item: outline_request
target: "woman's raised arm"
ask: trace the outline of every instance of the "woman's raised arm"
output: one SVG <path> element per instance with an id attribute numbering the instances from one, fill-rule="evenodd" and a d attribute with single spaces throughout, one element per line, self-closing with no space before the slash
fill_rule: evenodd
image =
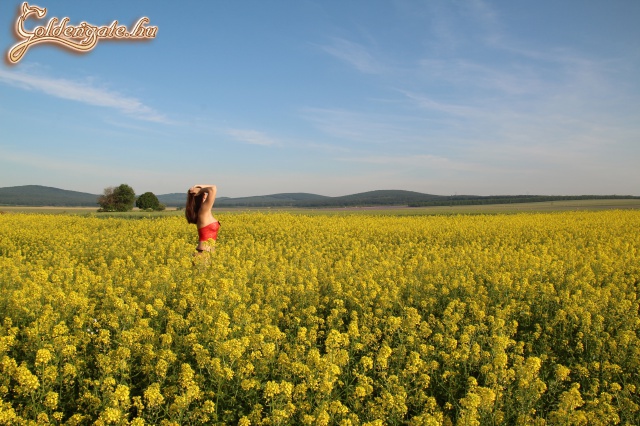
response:
<path id="1" fill-rule="evenodd" d="M 193 185 L 189 190 L 189 192 L 195 195 L 197 195 L 202 189 L 209 188 L 214 188 L 215 190 L 216 186 L 214 185 Z"/>
<path id="2" fill-rule="evenodd" d="M 196 185 L 192 188 L 194 188 L 198 191 L 197 194 L 201 194 L 205 195 L 202 206 L 202 208 L 209 210 L 211 209 L 214 203 L 217 191 L 216 185 Z"/>

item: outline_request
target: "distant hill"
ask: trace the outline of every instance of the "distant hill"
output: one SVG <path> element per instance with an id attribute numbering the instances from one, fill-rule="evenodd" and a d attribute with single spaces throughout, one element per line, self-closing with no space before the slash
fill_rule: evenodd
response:
<path id="1" fill-rule="evenodd" d="M 524 203 L 550 201 L 602 199 L 640 198 L 632 196 L 601 196 L 596 195 L 566 196 L 517 195 L 513 196 L 481 196 L 467 195 L 445 196 L 426 194 L 412 191 L 396 190 L 377 190 L 344 196 L 332 197 L 306 193 L 285 193 L 238 198 L 218 197 L 214 204 L 218 207 L 318 207 L 391 206 L 409 206 L 413 207 L 430 206 Z M 35 185 L 0 188 L 0 205 L 37 206 L 62 206 L 66 207 L 81 206 L 98 208 L 97 199 L 99 195 Z M 186 192 L 157 195 L 159 201 L 169 207 L 184 207 L 186 200 Z"/>
<path id="2" fill-rule="evenodd" d="M 410 200 L 416 202 L 430 200 L 435 197 L 408 191 L 374 191 L 370 192 L 338 197 L 332 197 L 306 193 L 285 193 L 257 196 L 231 198 L 222 196 L 216 199 L 215 205 L 221 207 L 312 207 L 335 206 L 368 205 L 393 204 L 407 205 Z M 159 195 L 158 200 L 168 206 L 184 206 L 186 199 L 186 193 L 172 193 L 174 194 Z"/>
<path id="3" fill-rule="evenodd" d="M 232 198 L 219 196 L 216 200 L 216 206 L 223 207 L 331 207 L 393 205 L 407 205 L 411 203 L 427 202 L 447 198 L 441 196 L 425 194 L 411 191 L 393 190 L 379 190 L 338 197 L 332 197 L 306 193 L 285 193 L 257 196 Z M 0 205 L 47 206 L 94 206 L 98 209 L 97 200 L 99 195 L 66 190 L 50 187 L 35 185 L 27 185 L 14 187 L 0 188 Z M 160 202 L 170 207 L 181 207 L 185 205 L 186 197 L 186 193 L 173 193 L 157 195 Z"/>
<path id="4" fill-rule="evenodd" d="M 463 195 L 459 196 L 452 196 L 444 197 L 440 200 L 434 200 L 408 203 L 409 207 L 449 206 L 474 205 L 504 204 L 527 203 L 546 202 L 574 200 L 625 199 L 640 199 L 640 197 L 627 195 L 590 195 L 568 196 L 523 195 L 493 196 L 474 196 Z"/>
<path id="5" fill-rule="evenodd" d="M 183 193 L 171 193 L 167 194 L 157 195 L 159 202 L 167 206 L 172 207 L 184 207 L 186 202 L 186 191 Z M 216 197 L 216 204 L 222 200 L 226 199 L 229 197 Z"/>
<path id="6" fill-rule="evenodd" d="M 216 205 L 230 207 L 271 207 L 280 206 L 303 207 L 338 207 L 361 206 L 396 205 L 407 205 L 411 203 L 424 202 L 444 198 L 440 196 L 420 193 L 411 191 L 395 190 L 378 190 L 354 194 L 345 196 L 333 197 L 304 193 L 290 193 L 238 198 L 230 198 L 220 201 L 216 200 Z"/>
<path id="7" fill-rule="evenodd" d="M 372 205 L 407 205 L 413 203 L 433 201 L 446 199 L 447 197 L 443 196 L 427 194 L 412 191 L 396 190 L 377 190 L 367 192 L 359 193 L 351 195 L 331 198 L 331 204 L 337 204 L 341 206 Z M 322 206 L 322 204 L 317 205 Z"/>
<path id="8" fill-rule="evenodd" d="M 227 207 L 298 207 L 321 202 L 332 199 L 332 197 L 306 193 L 281 193 L 279 194 L 274 194 L 261 196 L 243 197 L 234 198 L 216 199 L 216 205 Z"/>
<path id="9" fill-rule="evenodd" d="M 186 202 L 186 192 L 184 193 L 172 193 L 160 195 L 157 195 L 158 201 L 166 206 L 172 207 L 184 206 Z"/>
<path id="10" fill-rule="evenodd" d="M 20 186 L 0 188 L 0 205 L 38 206 L 85 207 L 98 207 L 97 201 L 98 195 L 81 192 L 65 190 L 57 188 L 37 185 Z"/>

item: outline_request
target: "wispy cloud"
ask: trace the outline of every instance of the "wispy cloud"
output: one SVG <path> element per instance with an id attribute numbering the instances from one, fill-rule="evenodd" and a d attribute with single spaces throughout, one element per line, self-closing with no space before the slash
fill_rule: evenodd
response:
<path id="1" fill-rule="evenodd" d="M 226 133 L 238 141 L 254 145 L 267 146 L 273 146 L 280 145 L 277 141 L 271 138 L 262 132 L 246 129 L 228 129 L 224 132 Z"/>
<path id="2" fill-rule="evenodd" d="M 302 146 L 309 149 L 320 152 L 329 153 L 344 153 L 352 151 L 348 148 L 340 145 L 324 143 L 312 142 L 308 142 Z"/>
<path id="3" fill-rule="evenodd" d="M 554 82 L 544 74 L 544 68 L 535 70 L 532 66 L 522 62 L 511 64 L 507 67 L 503 65 L 498 66 L 488 63 L 472 62 L 467 60 L 455 59 L 446 60 L 429 58 L 419 61 L 418 71 L 423 76 L 427 76 L 432 80 L 437 79 L 448 84 L 453 88 L 473 88 L 476 92 L 464 94 L 468 96 L 472 95 L 479 90 L 486 92 L 491 91 L 503 96 L 534 95 Z M 563 77 L 556 74 L 556 78 Z"/>
<path id="4" fill-rule="evenodd" d="M 504 39 L 499 18 L 497 13 L 486 1 L 480 0 L 470 0 L 463 3 L 466 8 L 468 8 L 469 13 L 483 29 L 486 41 L 490 44 L 499 43 Z"/>
<path id="5" fill-rule="evenodd" d="M 425 124 L 424 117 L 417 117 L 412 115 L 354 111 L 345 109 L 317 108 L 303 108 L 302 117 L 322 132 L 342 142 L 353 142 L 366 145 L 382 145 L 391 143 L 397 146 L 404 143 L 421 141 L 425 138 L 416 129 L 424 129 Z"/>
<path id="6" fill-rule="evenodd" d="M 85 158 L 73 158 L 66 154 L 61 155 L 53 151 L 36 153 L 32 151 L 22 151 L 0 146 L 0 162 L 4 171 L 13 169 L 27 171 L 29 178 L 21 181 L 12 177 L 3 177 L 3 180 L 15 180 L 17 185 L 33 182 L 35 184 L 54 186 L 69 190 L 84 191 L 92 193 L 100 193 L 103 188 L 125 182 L 133 186 L 137 193 L 141 193 L 151 190 L 158 194 L 170 192 L 175 188 L 188 187 L 185 176 L 189 176 L 190 170 L 179 170 L 180 165 L 167 169 L 158 170 L 151 167 L 152 161 L 142 167 L 138 161 L 135 167 L 128 165 L 120 165 L 113 161 L 95 156 L 89 159 Z"/>
<path id="7" fill-rule="evenodd" d="M 114 109 L 130 117 L 141 120 L 162 123 L 169 123 L 168 119 L 163 115 L 136 98 L 124 95 L 115 91 L 96 86 L 89 82 L 80 82 L 66 79 L 35 75 L 17 71 L 8 71 L 0 68 L 0 82 L 26 90 L 43 92 L 48 95 L 63 99 L 71 100 L 89 105 Z"/>
<path id="8" fill-rule="evenodd" d="M 379 73 L 383 70 L 382 66 L 365 47 L 357 43 L 341 38 L 335 37 L 331 39 L 331 43 L 326 45 L 320 46 L 324 51 L 356 68 L 358 70 L 364 73 L 375 74 Z"/>
<path id="9" fill-rule="evenodd" d="M 442 157 L 431 155 L 420 155 L 384 156 L 379 155 L 377 156 L 345 157 L 339 158 L 340 161 L 354 162 L 374 164 L 382 164 L 411 165 L 422 165 L 427 163 L 432 164 L 439 164 L 449 166 L 453 163 L 449 159 Z"/>
<path id="10" fill-rule="evenodd" d="M 32 152 L 25 152 L 11 151 L 0 147 L 3 160 L 10 163 L 14 163 L 22 166 L 42 170 L 60 172 L 64 172 L 70 175 L 85 175 L 95 177 L 110 177 L 130 173 L 130 169 L 111 164 L 107 165 L 102 165 L 95 163 L 91 163 L 84 160 L 80 161 L 71 161 L 60 158 L 52 159 L 51 156 L 36 154 Z"/>
<path id="11" fill-rule="evenodd" d="M 421 109 L 434 111 L 451 115 L 463 117 L 477 116 L 482 112 L 479 108 L 466 105 L 439 101 L 429 96 L 423 94 L 404 90 L 400 91 L 413 103 Z"/>
<path id="12" fill-rule="evenodd" d="M 339 161 L 348 162 L 379 165 L 386 167 L 415 167 L 441 171 L 483 172 L 490 168 L 479 163 L 474 163 L 467 161 L 460 161 L 441 156 L 426 154 L 417 154 L 415 155 L 369 155 L 337 158 Z"/>

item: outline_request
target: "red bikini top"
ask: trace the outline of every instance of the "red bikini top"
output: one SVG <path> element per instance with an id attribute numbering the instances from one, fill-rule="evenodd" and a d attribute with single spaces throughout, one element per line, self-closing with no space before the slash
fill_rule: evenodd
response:
<path id="1" fill-rule="evenodd" d="M 199 239 L 200 242 L 207 241 L 210 239 L 217 240 L 217 236 L 220 225 L 219 221 L 215 221 L 203 227 L 198 229 Z"/>

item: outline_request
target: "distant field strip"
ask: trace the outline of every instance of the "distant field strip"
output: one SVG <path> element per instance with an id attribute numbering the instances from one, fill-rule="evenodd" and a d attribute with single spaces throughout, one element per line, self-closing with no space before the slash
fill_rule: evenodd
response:
<path id="1" fill-rule="evenodd" d="M 217 212 L 222 224 L 214 255 L 194 258 L 196 232 L 179 214 L 129 220 L 125 217 L 6 213 L 0 219 L 0 424 L 167 424 L 451 425 L 640 424 L 640 213 L 639 209 L 542 213 L 425 215 Z"/>
<path id="2" fill-rule="evenodd" d="M 624 209 L 640 209 L 640 199 L 600 199 L 596 200 L 572 200 L 520 203 L 478 205 L 417 207 L 397 206 L 347 207 L 310 208 L 266 207 L 221 207 L 214 206 L 214 212 L 234 213 L 253 212 L 286 212 L 308 214 L 345 213 L 349 214 L 356 213 L 391 215 L 422 215 L 455 214 L 494 214 L 505 213 L 571 211 L 586 210 L 590 211 Z M 97 208 L 87 207 L 43 207 L 21 206 L 0 206 L 0 212 L 60 214 L 80 214 L 85 215 L 97 212 Z M 185 214 L 181 211 L 170 208 L 163 212 L 142 212 L 137 210 L 121 213 L 98 213 L 97 217 L 165 217 L 173 215 L 179 216 Z"/>

